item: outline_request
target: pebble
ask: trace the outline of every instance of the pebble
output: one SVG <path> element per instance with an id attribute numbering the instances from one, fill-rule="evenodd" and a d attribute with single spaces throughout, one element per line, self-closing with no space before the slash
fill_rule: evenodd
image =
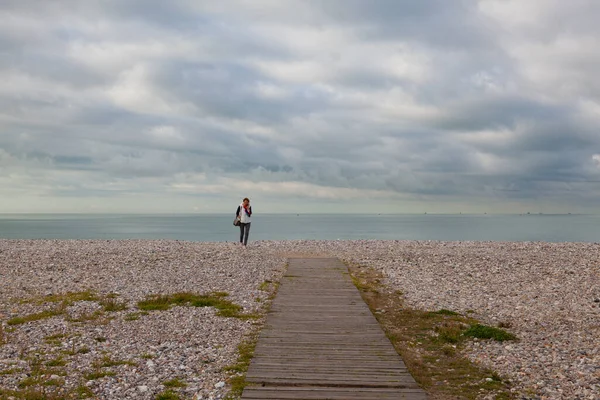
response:
<path id="1" fill-rule="evenodd" d="M 600 243 L 487 242 L 388 241 L 368 240 L 352 241 L 306 241 L 265 243 L 265 247 L 278 247 L 289 253 L 313 253 L 338 257 L 353 264 L 370 266 L 380 271 L 385 277 L 385 283 L 395 290 L 400 290 L 408 307 L 424 310 L 448 309 L 472 316 L 489 325 L 508 324 L 511 328 L 505 328 L 517 336 L 520 340 L 511 344 L 488 341 L 471 342 L 464 353 L 473 361 L 491 369 L 510 380 L 516 393 L 528 398 L 553 399 L 600 399 L 600 309 L 594 300 L 600 298 Z"/>
<path id="2" fill-rule="evenodd" d="M 217 316 L 215 308 L 175 307 L 165 311 L 153 311 L 129 320 L 128 315 L 139 312 L 136 303 L 149 295 L 182 292 L 207 293 L 216 291 L 229 293 L 227 299 L 244 307 L 245 312 L 264 313 L 265 302 L 254 301 L 258 297 L 267 298 L 267 294 L 258 288 L 266 281 L 278 281 L 284 273 L 285 258 L 239 247 L 232 243 L 197 243 L 162 240 L 153 241 L 131 240 L 116 241 L 86 240 L 0 240 L 0 322 L 4 324 L 8 318 L 30 314 L 53 308 L 56 304 L 18 303 L 22 299 L 37 298 L 41 295 L 91 290 L 102 295 L 118 293 L 117 301 L 126 303 L 128 310 L 107 313 L 112 319 L 103 322 L 73 323 L 60 316 L 15 326 L 15 331 L 7 334 L 8 343 L 0 346 L 0 371 L 7 370 L 20 359 L 23 350 L 49 360 L 57 357 L 62 350 L 87 349 L 85 353 L 67 356 L 65 389 L 75 390 L 86 372 L 94 371 L 94 364 L 108 354 L 112 359 L 130 361 L 136 365 L 122 365 L 106 368 L 117 375 L 84 382 L 99 399 L 129 398 L 142 399 L 154 398 L 165 389 L 163 382 L 177 378 L 186 383 L 188 388 L 176 389 L 186 398 L 221 398 L 224 387 L 214 387 L 229 377 L 223 368 L 236 363 L 238 355 L 237 346 L 253 331 L 260 329 L 260 322 Z M 102 309 L 98 301 L 78 301 L 66 308 L 68 318 L 84 317 Z M 0 375 L 0 387 L 16 390 L 22 378 L 17 374 Z M 64 334 L 60 346 L 48 342 L 45 337 Z M 25 372 L 29 372 L 29 366 L 25 363 Z"/>
<path id="3" fill-rule="evenodd" d="M 105 324 L 71 324 L 61 316 L 16 326 L 14 332 L 7 333 L 8 343 L 0 346 L 0 371 L 18 363 L 23 348 L 30 354 L 51 354 L 60 350 L 43 339 L 48 336 L 65 333 L 64 348 L 87 348 L 90 352 L 69 357 L 65 387 L 76 388 L 82 374 L 107 352 L 115 358 L 133 361 L 137 366 L 123 365 L 111 368 L 117 375 L 85 383 L 99 399 L 119 398 L 140 399 L 153 398 L 164 389 L 163 381 L 179 378 L 198 390 L 192 397 L 199 399 L 222 398 L 228 376 L 222 369 L 237 360 L 237 345 L 256 327 L 252 322 L 216 316 L 213 308 L 174 307 L 167 311 L 155 311 L 131 321 L 124 317 L 136 310 L 136 303 L 148 295 L 160 293 L 226 291 L 231 301 L 244 306 L 246 311 L 263 313 L 264 302 L 255 302 L 256 297 L 267 298 L 258 288 L 265 280 L 277 281 L 282 277 L 286 256 L 312 254 L 337 257 L 353 264 L 373 267 L 383 274 L 387 285 L 403 293 L 405 305 L 424 310 L 448 309 L 470 315 L 490 325 L 503 324 L 521 340 L 510 344 L 483 340 L 471 342 L 464 352 L 471 360 L 493 370 L 510 380 L 516 397 L 526 399 L 600 399 L 600 243 L 488 242 L 385 241 L 371 240 L 343 241 L 256 241 L 243 249 L 233 243 L 201 243 L 161 240 L 146 241 L 140 240 L 0 240 L 0 313 L 3 323 L 9 318 L 41 311 L 53 306 L 13 301 L 48 294 L 93 290 L 102 294 L 119 293 L 118 300 L 127 302 L 128 310 L 111 313 L 112 319 Z M 100 309 L 97 302 L 77 302 L 66 309 L 70 317 L 84 316 Z M 8 374 L 0 376 L 0 387 L 16 390 L 20 377 Z M 152 354 L 152 360 L 143 359 L 142 354 Z"/>

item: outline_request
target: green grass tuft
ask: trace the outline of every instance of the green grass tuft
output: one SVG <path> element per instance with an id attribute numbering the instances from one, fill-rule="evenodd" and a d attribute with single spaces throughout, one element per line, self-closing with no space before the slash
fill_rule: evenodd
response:
<path id="1" fill-rule="evenodd" d="M 225 292 L 214 292 L 204 295 L 200 295 L 186 292 L 167 295 L 153 295 L 142 301 L 138 302 L 138 307 L 142 310 L 148 311 L 163 310 L 167 310 L 174 305 L 200 307 L 213 307 L 217 309 L 217 315 L 225 317 L 248 318 L 249 316 L 241 313 L 242 307 L 225 299 L 229 295 Z"/>
<path id="2" fill-rule="evenodd" d="M 100 304 L 105 312 L 116 312 L 125 310 L 128 308 L 126 302 L 119 302 L 113 298 L 108 298 L 101 301 L 100 300 Z"/>
<path id="3" fill-rule="evenodd" d="M 187 386 L 187 384 L 183 381 L 178 378 L 176 378 L 163 382 L 163 385 L 167 388 L 182 388 Z"/>
<path id="4" fill-rule="evenodd" d="M 61 339 L 67 338 L 65 334 L 56 334 L 54 335 L 48 336 L 44 338 L 44 341 L 48 344 L 55 346 L 59 346 L 63 343 Z"/>
<path id="5" fill-rule="evenodd" d="M 97 371 L 88 372 L 83 375 L 86 380 L 94 380 L 99 379 L 105 377 L 115 376 L 116 374 L 115 372 L 109 371 L 101 371 L 97 370 Z"/>
<path id="6" fill-rule="evenodd" d="M 415 380 L 433 397 L 443 399 L 458 398 L 465 399 L 490 398 L 507 400 L 513 398 L 509 381 L 500 380 L 494 372 L 473 363 L 462 352 L 470 337 L 464 335 L 471 327 L 480 323 L 467 313 L 463 315 L 444 309 L 434 312 L 411 309 L 404 304 L 403 298 L 381 283 L 383 275 L 374 268 L 362 268 L 350 267 L 351 275 L 356 286 L 401 356 Z M 387 313 L 375 313 L 382 308 L 386 309 Z"/>
<path id="7" fill-rule="evenodd" d="M 459 316 L 460 314 L 456 312 L 450 310 L 444 309 L 440 309 L 439 311 L 431 312 L 431 314 L 443 315 L 452 316 Z"/>
<path id="8" fill-rule="evenodd" d="M 0 376 L 4 376 L 14 374 L 20 373 L 22 370 L 18 368 L 9 368 L 11 369 L 1 370 L 0 371 Z"/>
<path id="9" fill-rule="evenodd" d="M 225 398 L 227 400 L 231 400 L 240 398 L 243 391 L 248 383 L 245 378 L 250 362 L 253 357 L 256 346 L 259 337 L 255 335 L 250 338 L 242 342 L 238 347 L 238 358 L 236 364 L 223 368 L 224 371 L 236 373 L 237 374 L 232 376 L 228 379 L 228 383 L 232 386 L 228 394 Z"/>
<path id="10" fill-rule="evenodd" d="M 500 342 L 510 340 L 517 340 L 516 336 L 502 329 L 488 326 L 480 324 L 476 324 L 471 326 L 468 330 L 464 332 L 464 336 L 473 337 L 481 339 L 492 339 Z"/>
<path id="11" fill-rule="evenodd" d="M 56 316 L 64 314 L 64 308 L 59 308 L 57 309 L 47 310 L 37 313 L 31 314 L 21 317 L 15 317 L 8 320 L 7 323 L 9 325 L 18 325 L 40 320 L 47 319 Z"/>
<path id="12" fill-rule="evenodd" d="M 39 383 L 39 379 L 37 377 L 31 376 L 26 378 L 25 378 L 18 383 L 18 387 L 21 388 L 25 388 L 36 385 Z"/>
<path id="13" fill-rule="evenodd" d="M 61 357 L 56 358 L 47 362 L 46 361 L 46 366 L 51 367 L 59 367 L 67 365 L 68 362 Z"/>
<path id="14" fill-rule="evenodd" d="M 181 398 L 177 394 L 169 390 L 167 391 L 166 391 L 157 395 L 156 400 L 178 400 Z"/>
<path id="15" fill-rule="evenodd" d="M 110 357 L 111 356 L 106 355 L 101 359 L 96 361 L 94 364 L 97 368 L 101 368 L 117 366 L 122 365 L 136 366 L 137 364 L 135 362 L 124 360 L 115 360 Z"/>
<path id="16" fill-rule="evenodd" d="M 445 323 L 441 326 L 438 326 L 433 329 L 438 333 L 437 340 L 443 343 L 455 344 L 461 342 L 462 330 L 461 326 L 455 323 Z"/>
<path id="17" fill-rule="evenodd" d="M 94 393 L 91 389 L 84 385 L 79 385 L 75 390 L 76 397 L 80 399 L 94 397 Z"/>
<path id="18" fill-rule="evenodd" d="M 79 301 L 97 301 L 98 297 L 93 291 L 87 290 L 88 291 L 75 292 L 71 292 L 55 294 L 50 295 L 37 298 L 30 300 L 25 300 L 24 303 L 35 303 L 39 304 L 48 303 L 65 303 L 67 306 Z"/>
<path id="19" fill-rule="evenodd" d="M 7 341 L 7 337 L 4 330 L 2 323 L 0 321 L 0 346 L 6 343 Z"/>
<path id="20" fill-rule="evenodd" d="M 64 385 L 64 380 L 58 379 L 50 379 L 48 380 L 43 382 L 43 385 L 46 386 L 60 386 Z"/>
<path id="21" fill-rule="evenodd" d="M 75 318 L 70 317 L 66 318 L 69 322 L 79 323 L 91 321 L 95 321 L 99 319 L 103 316 L 104 316 L 104 312 L 101 310 L 97 310 L 91 313 L 84 313 Z"/>
<path id="22" fill-rule="evenodd" d="M 140 313 L 129 313 L 123 318 L 127 321 L 134 321 L 139 319 L 140 317 Z"/>

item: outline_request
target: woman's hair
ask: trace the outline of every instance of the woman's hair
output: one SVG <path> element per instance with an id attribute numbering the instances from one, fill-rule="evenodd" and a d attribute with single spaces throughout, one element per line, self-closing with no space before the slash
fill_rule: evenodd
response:
<path id="1" fill-rule="evenodd" d="M 245 198 L 244 197 L 243 202 L 248 201 L 248 202 L 251 201 L 247 198 Z"/>

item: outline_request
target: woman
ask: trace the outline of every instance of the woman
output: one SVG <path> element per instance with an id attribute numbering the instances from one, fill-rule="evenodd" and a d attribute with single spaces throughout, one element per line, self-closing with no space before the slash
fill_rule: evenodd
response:
<path id="1" fill-rule="evenodd" d="M 244 198 L 242 203 L 238 207 L 236 213 L 237 218 L 239 218 L 240 222 L 240 242 L 243 246 L 247 246 L 247 243 L 250 229 L 251 221 L 252 209 L 248 198 Z"/>

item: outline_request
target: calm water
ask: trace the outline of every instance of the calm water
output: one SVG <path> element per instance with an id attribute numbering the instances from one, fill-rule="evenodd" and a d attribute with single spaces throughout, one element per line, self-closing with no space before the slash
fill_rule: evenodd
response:
<path id="1" fill-rule="evenodd" d="M 314 215 L 271 214 L 267 215 L 256 215 L 253 219 L 250 240 L 317 239 L 360 239 L 437 240 L 453 241 L 460 240 L 577 242 L 600 242 L 600 215 Z M 0 214 L 0 238 L 21 239 L 171 239 L 191 241 L 236 241 L 239 229 L 232 226 L 232 215 L 136 215 L 36 214 L 18 215 Z"/>

